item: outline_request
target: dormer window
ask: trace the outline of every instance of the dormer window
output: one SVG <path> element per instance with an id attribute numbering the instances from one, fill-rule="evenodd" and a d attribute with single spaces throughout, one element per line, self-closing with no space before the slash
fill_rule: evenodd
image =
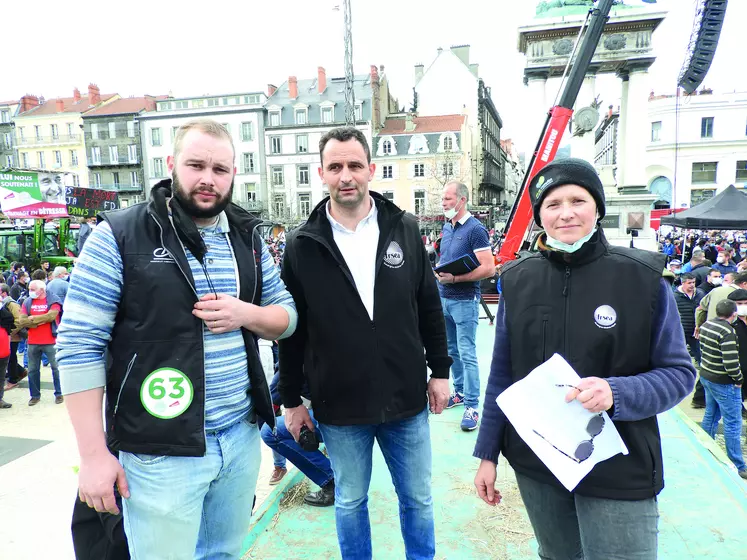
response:
<path id="1" fill-rule="evenodd" d="M 422 134 L 417 134 L 412 136 L 410 140 L 410 144 L 408 152 L 409 155 L 429 153 L 427 141 L 426 137 Z"/>
<path id="2" fill-rule="evenodd" d="M 383 153 L 387 155 L 391 154 L 392 149 L 392 145 L 391 141 L 387 140 L 383 141 L 382 148 Z"/>
<path id="3" fill-rule="evenodd" d="M 447 152 L 458 151 L 458 145 L 457 141 L 456 136 L 453 132 L 446 132 L 441 135 L 439 141 L 439 145 L 438 152 Z"/>
<path id="4" fill-rule="evenodd" d="M 323 107 L 321 112 L 322 120 L 323 123 L 332 123 L 333 121 L 333 108 L 331 107 Z"/>
<path id="5" fill-rule="evenodd" d="M 294 121 L 296 125 L 306 125 L 308 122 L 308 107 L 305 105 L 295 105 L 294 108 Z"/>
<path id="6" fill-rule="evenodd" d="M 394 155 L 397 155 L 397 150 L 396 145 L 392 136 L 384 136 L 379 139 L 377 147 L 377 152 L 376 156 L 378 157 Z"/>
<path id="7" fill-rule="evenodd" d="M 269 125 L 272 126 L 280 126 L 280 122 L 281 122 L 280 118 L 281 114 L 280 115 L 280 110 L 272 110 L 270 111 L 269 112 Z"/>
<path id="8" fill-rule="evenodd" d="M 362 111 L 362 104 L 360 103 L 356 103 L 355 108 L 355 121 L 359 121 L 363 120 Z"/>

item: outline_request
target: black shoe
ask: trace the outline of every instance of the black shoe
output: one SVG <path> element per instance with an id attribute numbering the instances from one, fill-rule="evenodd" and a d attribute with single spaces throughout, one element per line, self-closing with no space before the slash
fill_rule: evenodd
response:
<path id="1" fill-rule="evenodd" d="M 691 403 L 691 407 L 695 409 L 703 409 L 706 407 L 705 403 L 695 402 L 697 401 L 692 401 Z"/>
<path id="2" fill-rule="evenodd" d="M 325 507 L 334 505 L 335 501 L 334 492 L 335 494 L 335 485 L 333 480 L 319 489 L 319 491 L 307 494 L 304 499 L 304 503 L 317 507 Z"/>
<path id="3" fill-rule="evenodd" d="M 0 409 L 8 409 L 12 407 L 12 404 L 0 399 Z"/>

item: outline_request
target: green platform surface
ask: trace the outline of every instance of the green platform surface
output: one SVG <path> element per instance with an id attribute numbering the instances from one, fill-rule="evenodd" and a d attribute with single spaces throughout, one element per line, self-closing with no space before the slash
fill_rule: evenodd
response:
<path id="1" fill-rule="evenodd" d="M 675 409 L 659 416 L 663 446 L 666 487 L 659 496 L 660 518 L 659 558 L 663 560 L 720 559 L 726 560 L 747 559 L 747 482 L 740 479 L 721 450 L 683 413 Z M 459 428 L 462 409 L 456 408 L 430 418 L 433 459 L 432 485 L 437 541 L 436 559 L 537 559 L 536 544 L 510 468 L 502 458 L 498 469 L 499 485 L 504 499 L 501 505 L 491 509 L 477 498 L 472 483 L 479 462 L 471 453 L 478 433 L 464 433 Z M 333 508 L 316 508 L 283 498 L 283 494 L 292 495 L 292 485 L 305 479 L 298 472 L 272 493 L 259 508 L 244 543 L 243 558 L 264 560 L 285 559 L 339 559 Z M 369 502 L 374 558 L 384 560 L 406 558 L 400 530 L 397 499 L 383 456 L 375 445 Z M 478 353 L 483 389 L 487 380 L 493 343 L 493 328 L 483 319 L 478 330 Z"/>

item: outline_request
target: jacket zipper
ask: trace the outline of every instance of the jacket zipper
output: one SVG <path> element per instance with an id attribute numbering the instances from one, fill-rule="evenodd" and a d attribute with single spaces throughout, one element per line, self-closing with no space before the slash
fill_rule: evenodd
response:
<path id="1" fill-rule="evenodd" d="M 160 232 L 160 240 L 163 248 L 167 253 L 175 262 L 177 266 L 187 281 L 187 282 L 194 293 L 199 302 L 199 296 L 189 277 L 184 270 L 179 262 L 171 252 L 168 248 L 166 248 L 163 236 L 164 236 L 164 232 L 163 228 L 157 219 L 151 214 L 151 216 L 159 228 Z"/>
<path id="2" fill-rule="evenodd" d="M 570 360 L 571 358 L 568 351 L 568 334 L 570 327 L 570 319 L 569 315 L 570 311 L 570 305 L 569 288 L 571 272 L 570 267 L 566 266 L 564 280 L 563 295 L 565 299 L 565 318 L 564 341 L 564 351 L 566 360 Z"/>
<path id="3" fill-rule="evenodd" d="M 543 352 L 542 360 L 543 362 L 547 360 L 547 353 L 546 349 L 547 343 L 546 337 L 547 333 L 547 329 L 548 319 L 544 317 L 542 327 L 542 354 Z"/>
<path id="4" fill-rule="evenodd" d="M 135 353 L 132 358 L 127 368 L 126 373 L 119 390 L 113 414 L 113 419 L 115 418 L 117 413 L 121 397 L 124 387 L 133 367 L 137 357 L 137 353 Z"/>

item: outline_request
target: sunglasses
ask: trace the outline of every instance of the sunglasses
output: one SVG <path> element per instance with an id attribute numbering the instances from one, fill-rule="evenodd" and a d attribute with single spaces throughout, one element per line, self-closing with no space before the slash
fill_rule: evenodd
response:
<path id="1" fill-rule="evenodd" d="M 572 456 L 558 447 L 541 434 L 535 430 L 532 431 L 545 441 L 561 454 L 574 461 L 580 463 L 590 458 L 594 450 L 593 440 L 603 431 L 605 424 L 605 420 L 601 412 L 599 414 L 592 417 L 585 428 L 591 439 L 581 441 L 577 446 Z M 581 390 L 572 385 L 556 385 L 556 387 L 567 387 Z"/>

